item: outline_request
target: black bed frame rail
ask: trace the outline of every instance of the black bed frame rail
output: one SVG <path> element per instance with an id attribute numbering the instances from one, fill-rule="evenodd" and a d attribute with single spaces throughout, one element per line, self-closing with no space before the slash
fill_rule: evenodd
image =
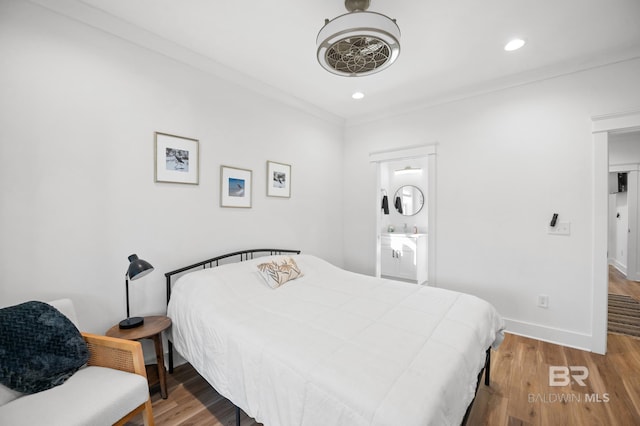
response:
<path id="1" fill-rule="evenodd" d="M 483 373 L 485 377 L 484 382 L 485 386 L 490 386 L 490 377 L 491 355 L 491 346 L 486 351 L 485 362 L 484 366 L 481 370 L 478 375 L 476 388 L 474 397 L 468 407 L 466 411 L 462 421 L 461 426 L 466 426 L 468 421 L 469 416 L 478 392 L 480 385 Z"/>
<path id="2" fill-rule="evenodd" d="M 301 250 L 279 249 L 249 249 L 225 254 L 218 256 L 184 267 L 165 273 L 166 285 L 166 300 L 168 305 L 171 296 L 172 284 L 172 279 L 175 275 L 200 268 L 205 269 L 219 266 L 219 262 L 224 259 L 231 258 L 238 256 L 240 262 L 253 259 L 255 254 L 272 255 L 279 255 L 287 253 L 294 254 L 300 254 Z M 173 357 L 173 345 L 170 339 L 168 342 L 169 368 L 169 373 L 173 373 L 174 362 Z"/>

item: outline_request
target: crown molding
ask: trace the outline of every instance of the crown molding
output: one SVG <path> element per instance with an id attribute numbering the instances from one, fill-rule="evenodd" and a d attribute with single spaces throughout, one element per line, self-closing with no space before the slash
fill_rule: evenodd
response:
<path id="1" fill-rule="evenodd" d="M 78 0 L 28 0 L 29 2 L 59 14 L 186 65 L 208 74 L 227 81 L 334 125 L 344 127 L 352 127 L 407 114 L 530 84 L 579 73 L 620 63 L 640 59 L 640 44 L 625 47 L 590 58 L 577 58 L 558 64 L 471 85 L 396 104 L 388 104 L 379 110 L 347 117 L 343 117 L 247 75 L 241 71 L 229 67 L 148 31 L 124 21 L 104 11 Z"/>
<path id="2" fill-rule="evenodd" d="M 340 126 L 344 126 L 344 118 L 338 116 L 266 83 L 249 76 L 238 70 L 233 69 L 193 51 L 181 45 L 163 38 L 151 32 L 131 24 L 99 9 L 77 0 L 27 0 L 31 3 L 116 37 L 140 47 L 154 52 L 203 72 L 227 81 L 298 110 L 307 113 L 331 124 Z"/>
<path id="3" fill-rule="evenodd" d="M 583 58 L 565 62 L 551 66 L 511 75 L 485 82 L 448 91 L 425 98 L 396 105 L 388 105 L 386 110 L 375 113 L 369 113 L 347 118 L 345 122 L 345 127 L 350 127 L 409 114 L 415 112 L 485 95 L 552 79 L 578 74 L 588 71 L 640 59 L 640 44 L 586 60 Z"/>

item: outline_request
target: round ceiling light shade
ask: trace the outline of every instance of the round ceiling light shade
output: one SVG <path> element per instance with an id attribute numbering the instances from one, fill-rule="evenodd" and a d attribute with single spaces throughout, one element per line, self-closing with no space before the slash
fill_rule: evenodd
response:
<path id="1" fill-rule="evenodd" d="M 398 57 L 400 50 L 400 30 L 395 21 L 382 14 L 360 10 L 356 10 L 326 22 L 325 26 L 321 29 L 317 37 L 317 58 L 322 67 L 334 74 L 345 76 L 362 76 L 378 72 L 390 66 Z"/>

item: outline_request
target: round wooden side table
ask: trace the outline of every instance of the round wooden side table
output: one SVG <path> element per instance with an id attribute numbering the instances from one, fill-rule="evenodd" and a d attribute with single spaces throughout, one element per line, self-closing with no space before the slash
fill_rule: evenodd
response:
<path id="1" fill-rule="evenodd" d="M 120 329 L 118 323 L 110 328 L 105 334 L 110 337 L 120 338 L 130 340 L 150 339 L 154 341 L 155 350 L 156 354 L 158 379 L 162 398 L 166 400 L 168 396 L 166 384 L 166 371 L 164 363 L 164 356 L 162 338 L 162 332 L 171 326 L 171 319 L 166 316 L 145 316 L 143 325 L 135 328 L 127 329 Z M 152 380 L 149 380 L 150 387 L 153 386 Z"/>

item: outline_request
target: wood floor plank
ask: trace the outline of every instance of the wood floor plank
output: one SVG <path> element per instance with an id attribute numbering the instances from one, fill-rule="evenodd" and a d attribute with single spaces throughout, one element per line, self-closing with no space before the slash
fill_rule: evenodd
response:
<path id="1" fill-rule="evenodd" d="M 566 425 L 570 424 L 575 415 L 572 411 L 570 406 L 562 410 L 552 410 L 548 409 L 548 404 L 563 404 L 555 399 L 564 399 L 571 401 L 576 398 L 576 393 L 571 388 L 558 392 L 556 389 L 549 386 L 549 377 L 550 367 L 563 366 L 567 366 L 567 358 L 564 347 L 546 342 L 539 342 L 539 347 L 541 355 L 541 361 L 534 380 L 538 383 L 537 394 L 543 396 L 540 409 L 539 422 L 540 425 Z M 536 394 L 528 396 L 536 399 Z"/>
<path id="2" fill-rule="evenodd" d="M 538 341 L 530 339 L 521 338 L 516 350 L 513 369 L 508 386 L 508 393 L 509 399 L 507 411 L 509 416 L 532 425 L 540 425 L 540 415 L 541 403 L 538 399 L 530 403 L 529 394 L 538 394 L 538 382 L 534 379 L 537 375 L 539 365 L 538 346 Z"/>
<path id="3" fill-rule="evenodd" d="M 640 302 L 640 283 L 638 282 L 627 280 L 625 276 L 618 270 L 614 267 L 610 265 L 609 268 L 609 293 L 614 294 L 626 295 L 632 297 Z"/>
<path id="4" fill-rule="evenodd" d="M 565 352 L 562 346 L 546 342 L 540 342 L 540 349 L 542 358 L 542 362 L 549 366 L 563 366 L 567 365 L 567 361 Z"/>
<path id="5" fill-rule="evenodd" d="M 640 374 L 635 374 L 630 376 L 629 376 L 622 379 L 626 391 L 629 396 L 629 402 L 632 410 L 630 410 L 634 417 L 634 423 L 632 424 L 640 425 Z"/>

